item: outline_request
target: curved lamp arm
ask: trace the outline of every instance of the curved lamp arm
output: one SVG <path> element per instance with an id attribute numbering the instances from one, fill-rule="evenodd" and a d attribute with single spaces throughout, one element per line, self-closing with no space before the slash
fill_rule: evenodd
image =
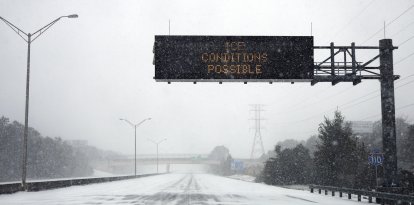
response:
<path id="1" fill-rule="evenodd" d="M 2 20 L 7 25 L 21 37 L 24 41 L 28 42 L 27 38 L 28 36 L 29 35 L 16 26 L 2 17 L 0 15 L 0 20 Z M 22 36 L 23 33 L 25 37 Z"/>
<path id="2" fill-rule="evenodd" d="M 47 30 L 54 24 L 62 18 L 78 18 L 78 15 L 76 14 L 71 14 L 73 15 L 62 16 L 56 19 L 45 26 L 34 32 L 33 34 L 27 33 L 22 30 L 13 24 L 2 17 L 0 15 L 0 20 L 2 20 L 4 22 L 14 31 L 25 41 L 28 43 L 32 42 L 36 39 L 43 33 Z M 29 36 L 35 36 L 33 39 L 29 41 Z M 38 35 L 36 36 L 34 35 Z"/>
<path id="3" fill-rule="evenodd" d="M 34 37 L 32 41 L 33 41 L 39 37 L 39 36 L 45 32 L 58 21 L 62 18 L 78 18 L 78 15 L 76 14 L 71 14 L 73 15 L 62 16 L 56 19 L 45 26 L 36 31 L 32 34 L 31 34 L 32 36 L 36 35 L 38 36 Z"/>

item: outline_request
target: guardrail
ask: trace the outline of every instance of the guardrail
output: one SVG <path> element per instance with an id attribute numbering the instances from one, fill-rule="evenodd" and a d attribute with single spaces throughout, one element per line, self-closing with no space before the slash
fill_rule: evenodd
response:
<path id="1" fill-rule="evenodd" d="M 359 201 L 361 201 L 361 197 L 364 196 L 368 197 L 368 202 L 371 203 L 374 197 L 376 199 L 376 203 L 387 204 L 409 204 L 414 205 L 414 196 L 398 194 L 383 192 L 370 191 L 354 189 L 337 187 L 327 186 L 313 185 L 309 186 L 311 194 L 312 193 L 314 193 L 314 190 L 317 189 L 320 195 L 323 189 L 325 193 L 325 195 L 328 195 L 328 191 L 330 191 L 333 197 L 334 195 L 335 197 L 335 192 L 339 192 L 339 197 L 342 197 L 344 192 L 348 195 L 348 199 L 351 199 L 352 195 L 357 195 L 358 202 Z"/>
<path id="2" fill-rule="evenodd" d="M 108 182 L 115 181 L 130 179 L 145 177 L 157 175 L 159 174 L 142 174 L 144 175 L 130 176 L 105 177 L 97 178 L 81 178 L 75 179 L 55 180 L 45 181 L 31 182 L 27 182 L 27 191 L 38 191 L 66 187 L 78 185 L 84 185 L 88 184 Z M 9 194 L 24 190 L 21 183 L 12 183 L 8 184 L 0 184 L 0 194 Z"/>

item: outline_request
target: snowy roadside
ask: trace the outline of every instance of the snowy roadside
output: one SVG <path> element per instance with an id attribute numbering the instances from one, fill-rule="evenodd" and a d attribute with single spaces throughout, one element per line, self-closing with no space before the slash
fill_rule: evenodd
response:
<path id="1" fill-rule="evenodd" d="M 117 176 L 117 175 L 107 172 L 102 171 L 95 169 L 94 168 L 93 173 L 90 177 L 110 177 Z"/>
<path id="2" fill-rule="evenodd" d="M 235 175 L 227 176 L 228 178 L 240 180 L 248 182 L 255 182 L 255 178 L 257 178 L 249 175 L 237 175 L 239 174 Z"/>
<path id="3" fill-rule="evenodd" d="M 94 169 L 94 170 L 93 174 L 89 176 L 79 177 L 72 177 L 54 178 L 35 179 L 28 178 L 27 181 L 28 182 L 35 182 L 54 181 L 68 180 L 79 179 L 100 178 L 107 177 L 115 177 L 130 176 L 128 175 L 118 175 L 107 172 L 102 171 Z M 7 182 L 0 182 L 0 185 L 5 184 L 21 183 L 21 181 L 11 181 Z M 147 174 L 149 173 L 137 173 L 138 175 Z"/>
<path id="4" fill-rule="evenodd" d="M 248 175 L 240 175 L 239 174 L 235 175 L 227 176 L 228 178 L 235 179 L 248 182 L 255 182 L 255 177 Z M 280 187 L 290 189 L 306 191 L 309 191 L 309 186 L 307 185 L 303 185 L 298 184 L 294 185 L 287 185 L 277 186 Z"/>
<path id="5" fill-rule="evenodd" d="M 279 186 L 281 187 L 289 189 L 293 189 L 298 190 L 308 191 L 310 190 L 308 185 L 282 185 L 284 186 Z"/>

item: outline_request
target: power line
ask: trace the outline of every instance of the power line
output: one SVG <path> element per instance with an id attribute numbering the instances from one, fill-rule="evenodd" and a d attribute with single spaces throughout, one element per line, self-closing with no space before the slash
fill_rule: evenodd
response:
<path id="1" fill-rule="evenodd" d="M 321 113 L 316 114 L 302 120 L 287 122 L 277 123 L 280 124 L 289 124 L 293 123 L 306 121 L 315 117 L 319 116 L 321 116 L 319 115 L 327 112 L 333 110 L 332 108 L 330 109 L 325 111 Z M 339 106 L 343 106 L 351 103 L 355 101 L 354 100 L 366 97 L 379 91 L 379 89 L 377 89 L 364 95 L 358 98 L 354 98 L 353 100 L 347 102 Z M 396 65 L 406 60 L 410 57 L 414 55 L 414 53 L 411 53 L 411 54 L 405 57 L 393 65 Z M 414 74 L 411 74 L 399 80 L 397 83 L 401 83 L 402 81 L 411 77 L 414 76 Z M 412 83 L 414 81 L 410 81 L 407 83 L 402 85 L 395 88 L 396 89 Z M 345 89 L 343 92 L 339 92 L 342 93 L 346 92 L 346 90 Z M 309 106 L 310 105 L 302 107 L 303 108 L 305 108 Z M 368 101 L 370 99 L 367 99 L 364 101 Z M 354 105 L 350 106 L 348 107 L 353 107 Z M 296 112 L 299 109 L 295 109 Z M 396 69 L 398 69 L 397 67 Z M 374 97 L 376 97 L 375 95 Z"/>
<path id="2" fill-rule="evenodd" d="M 391 35 L 389 36 L 392 37 L 393 37 L 400 33 L 408 28 L 412 25 L 414 25 L 414 21 L 412 22 L 409 23 L 409 24 L 398 31 Z"/>
<path id="3" fill-rule="evenodd" d="M 399 110 L 404 109 L 409 107 L 414 106 L 414 103 L 412 103 L 401 107 L 399 107 L 395 110 Z"/>
<path id="4" fill-rule="evenodd" d="M 385 25 L 385 27 L 389 26 L 390 25 L 400 18 L 402 16 L 412 9 L 413 7 L 414 9 L 414 5 L 412 5 L 404 11 L 390 22 Z M 365 44 L 368 41 L 374 37 L 379 33 L 385 29 L 383 28 L 380 29 L 371 36 L 361 43 L 361 44 Z"/>
<path id="5" fill-rule="evenodd" d="M 414 82 L 414 80 L 412 81 L 410 81 L 402 85 L 395 87 L 396 90 L 399 88 L 403 87 Z"/>
<path id="6" fill-rule="evenodd" d="M 348 21 L 348 23 L 339 30 L 337 31 L 333 37 L 334 39 L 339 34 L 347 27 L 355 20 L 363 13 L 364 13 L 364 11 L 370 7 L 372 3 L 376 1 L 377 0 L 373 0 L 371 1 L 356 15 Z"/>
<path id="7" fill-rule="evenodd" d="M 352 99 L 353 100 L 348 101 L 339 107 L 344 106 L 352 103 L 359 99 L 366 97 L 372 94 L 376 93 L 381 90 L 379 89 L 374 90 L 374 91 L 367 93 L 360 97 Z M 290 111 L 297 111 L 310 106 L 318 103 L 325 100 L 325 99 L 326 98 L 322 99 L 313 103 L 303 106 L 297 109 L 290 109 L 289 111 L 278 113 L 279 114 L 290 113 Z M 353 87 L 352 88 L 348 88 L 342 91 L 328 97 L 325 97 L 329 99 L 342 94 L 348 91 L 351 91 Z M 400 79 L 397 83 L 401 83 L 405 80 L 414 76 L 414 74 L 412 74 Z M 410 81 L 407 84 L 414 82 L 414 81 Z M 400 86 L 399 86 L 395 88 L 399 88 Z M 405 84 L 401 86 L 405 86 Z M 379 95 L 374 96 L 375 97 Z M 348 107 L 347 105 L 346 107 Z M 332 110 L 331 108 L 330 110 Z"/>
<path id="8" fill-rule="evenodd" d="M 337 108 L 332 109 L 331 107 L 330 109 L 323 111 L 325 112 L 318 113 L 314 115 L 312 115 L 307 118 L 301 120 L 286 122 L 278 122 L 275 124 L 290 124 L 303 122 L 316 117 L 320 117 L 320 114 L 323 114 L 329 111 L 336 109 Z"/>
<path id="9" fill-rule="evenodd" d="M 331 98 L 337 96 L 351 90 L 355 87 L 350 87 L 352 88 L 346 89 L 345 89 L 327 98 Z M 406 60 L 410 57 L 414 55 L 414 52 L 409 55 L 398 61 L 399 62 L 394 63 L 394 66 Z M 318 101 L 301 107 L 299 109 L 302 109 L 318 103 L 319 102 L 323 101 L 325 99 L 322 99 Z M 414 74 L 412 74 L 400 79 L 399 80 L 399 81 L 395 83 L 400 83 L 406 79 L 410 78 L 410 77 L 414 76 Z M 375 90 L 362 96 L 362 98 L 377 92 L 380 90 L 378 89 Z M 295 111 L 299 110 L 297 109 L 290 109 L 289 111 L 278 113 L 279 114 L 284 114 L 289 112 L 293 110 Z M 356 99 L 349 101 L 347 103 L 340 105 L 343 106 L 352 103 Z M 293 108 L 303 103 L 304 102 L 301 102 L 290 108 Z M 326 88 L 324 91 L 327 90 Z M 398 69 L 398 68 L 399 67 L 395 68 Z"/>
<path id="10" fill-rule="evenodd" d="M 349 106 L 344 107 L 341 109 L 347 109 L 349 108 L 357 105 L 371 100 L 376 98 L 377 97 L 381 95 L 379 94 L 377 95 L 376 95 L 372 97 L 362 101 L 355 104 L 353 104 Z M 397 89 L 405 86 L 414 82 L 414 80 L 410 81 L 409 82 L 399 86 L 395 87 L 395 90 L 397 90 Z M 377 90 L 376 92 L 378 92 Z"/>
<path id="11" fill-rule="evenodd" d="M 302 135 L 315 134 L 315 131 L 316 133 L 318 129 L 310 128 L 312 129 L 302 130 L 293 130 L 295 131 L 287 130 L 281 130 L 280 133 L 278 129 L 275 133 L 279 134 L 288 135 L 286 136 L 293 135 Z"/>
<path id="12" fill-rule="evenodd" d="M 328 90 L 329 89 L 330 89 L 329 87 L 319 92 L 315 95 L 312 95 L 312 97 L 306 97 L 300 100 L 300 102 L 292 106 L 291 105 L 289 110 L 285 110 L 281 112 L 275 114 L 282 114 L 292 111 L 296 110 L 295 107 L 297 107 L 305 103 L 311 99 L 317 97 L 321 94 Z"/>
<path id="13" fill-rule="evenodd" d="M 394 66 L 406 60 L 412 56 L 414 55 L 414 52 L 405 57 L 401 59 L 395 63 L 394 62 Z"/>
<path id="14" fill-rule="evenodd" d="M 414 35 L 412 36 L 403 42 L 398 45 L 398 47 L 402 46 L 404 44 L 414 38 Z"/>
<path id="15" fill-rule="evenodd" d="M 341 105 L 339 105 L 339 107 L 347 105 L 352 103 L 356 101 L 354 100 L 358 100 L 360 99 L 368 96 L 372 94 L 376 93 L 381 89 L 377 89 L 364 95 L 360 97 L 356 98 L 353 99 Z"/>
<path id="16" fill-rule="evenodd" d="M 286 122 L 276 123 L 279 124 L 289 124 L 302 122 L 317 117 L 321 116 L 320 115 L 332 110 L 335 110 L 337 107 L 341 107 L 345 105 L 349 104 L 355 101 L 355 99 L 363 98 L 379 91 L 379 89 L 358 98 L 354 98 L 353 100 L 349 101 L 348 102 L 336 107 L 336 108 L 331 108 L 322 112 L 312 115 L 304 119 L 295 121 Z M 353 107 L 364 102 L 374 99 L 379 96 L 381 95 L 379 94 L 374 96 L 357 103 L 353 104 L 349 105 L 351 106 L 345 106 L 347 107 L 343 109 L 349 109 L 347 108 Z M 414 82 L 414 80 L 412 80 L 402 85 L 395 87 L 395 90 L 405 86 Z M 414 74 L 413 74 L 409 76 L 414 76 Z"/>
<path id="17" fill-rule="evenodd" d="M 351 91 L 353 87 L 349 88 L 347 88 L 342 91 L 339 92 L 326 98 L 330 99 L 337 96 L 342 94 L 348 91 Z M 320 100 L 315 102 L 304 106 L 299 109 L 302 109 L 308 107 L 311 105 L 313 105 L 325 100 L 326 99 L 322 99 Z M 400 79 L 399 80 L 397 83 L 400 83 L 406 79 L 407 79 L 414 76 L 414 74 L 412 74 L 410 75 Z M 379 89 L 377 89 L 373 91 L 362 96 L 363 97 L 365 97 L 372 94 L 377 92 L 381 90 Z M 341 105 L 342 106 L 349 104 L 355 101 L 353 100 L 351 100 L 346 103 Z"/>
<path id="18" fill-rule="evenodd" d="M 414 103 L 411 103 L 400 107 L 398 107 L 394 110 L 398 111 L 396 110 L 401 110 L 409 107 L 414 106 Z M 363 121 L 374 117 L 381 116 L 381 114 L 374 114 L 376 115 L 372 115 L 358 120 L 359 121 Z"/>
<path id="19" fill-rule="evenodd" d="M 379 92 L 380 90 L 381 89 L 377 89 L 364 95 L 359 98 L 363 98 L 375 93 Z M 412 74 L 410 75 L 405 77 L 401 79 L 396 83 L 400 83 L 402 82 L 406 79 L 410 78 L 410 77 L 414 76 L 414 74 Z M 410 84 L 414 82 L 414 80 L 412 80 L 405 84 L 395 87 L 395 89 L 397 89 L 404 86 L 408 84 Z M 353 100 L 351 100 L 346 103 L 341 105 L 342 106 L 349 104 L 355 100 L 354 98 Z M 364 101 L 364 102 L 369 100 L 367 99 L 365 100 Z M 380 95 L 375 95 L 377 96 L 373 96 L 376 97 Z M 370 98 L 368 99 L 374 99 L 372 98 L 374 97 Z"/>
<path id="20" fill-rule="evenodd" d="M 362 119 L 357 120 L 359 121 L 362 121 L 375 117 L 382 115 L 380 114 L 374 114 L 376 115 L 372 115 Z"/>
<path id="21" fill-rule="evenodd" d="M 355 106 L 371 100 L 376 98 L 381 95 L 378 95 L 380 94 L 374 96 L 359 102 L 354 104 L 348 105 L 350 106 L 341 107 L 341 110 L 344 110 Z"/>
<path id="22" fill-rule="evenodd" d="M 394 110 L 399 110 L 404 109 L 409 107 L 414 106 L 414 103 L 410 103 L 412 104 L 408 104 L 397 108 Z M 380 114 L 374 114 L 376 115 L 372 115 L 365 118 L 358 120 L 361 121 L 372 118 L 378 116 L 382 115 Z"/>
<path id="23" fill-rule="evenodd" d="M 362 103 L 365 102 L 369 101 L 376 98 L 377 97 L 381 95 L 379 94 L 378 94 L 374 96 L 359 102 L 354 104 L 352 104 L 349 106 L 347 106 L 341 109 L 347 109 L 351 107 L 353 107 Z M 414 83 L 414 80 L 412 80 L 406 83 L 401 85 L 394 88 L 396 90 L 409 84 Z M 379 90 L 380 89 L 376 90 L 372 92 L 371 91 L 368 95 L 362 96 L 365 97 L 371 94 L 375 93 L 379 91 Z M 414 74 L 412 75 L 410 76 L 414 76 Z M 342 105 L 338 107 L 344 106 Z"/>
<path id="24" fill-rule="evenodd" d="M 308 107 L 312 105 L 318 104 L 320 102 L 325 100 L 326 99 L 332 99 L 332 98 L 342 94 L 348 91 L 350 91 L 353 89 L 351 88 L 347 88 L 343 90 L 327 97 L 321 99 L 317 101 L 303 106 L 298 109 L 302 109 Z M 286 113 L 285 111 L 284 113 Z"/>
<path id="25" fill-rule="evenodd" d="M 414 76 L 414 74 L 410 74 L 412 75 L 409 75 L 405 77 L 400 79 L 397 83 L 398 83 L 404 80 L 413 76 Z"/>

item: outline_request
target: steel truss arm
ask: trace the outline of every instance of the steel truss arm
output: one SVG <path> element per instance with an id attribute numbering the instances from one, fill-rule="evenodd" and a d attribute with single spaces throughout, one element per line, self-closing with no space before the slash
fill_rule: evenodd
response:
<path id="1" fill-rule="evenodd" d="M 371 49 L 378 50 L 381 48 L 377 46 L 355 46 L 355 43 L 352 43 L 351 46 L 335 46 L 332 42 L 330 46 L 314 46 L 314 49 L 323 49 L 330 50 L 330 55 L 321 62 L 315 62 L 314 75 L 311 85 L 313 85 L 319 82 L 332 82 L 332 86 L 340 82 L 353 82 L 354 86 L 361 82 L 362 79 L 381 79 L 381 75 L 378 66 L 368 66 L 374 61 L 381 57 L 381 53 L 375 56 L 369 60 L 365 62 L 361 62 L 356 60 L 356 50 Z M 343 59 L 339 60 L 335 59 L 335 56 L 339 56 L 340 53 L 343 53 Z M 394 76 L 394 79 L 398 79 L 400 76 Z M 392 47 L 392 49 L 398 49 L 398 47 Z M 346 58 L 349 56 L 351 58 Z M 351 59 L 350 61 L 347 59 Z"/>

